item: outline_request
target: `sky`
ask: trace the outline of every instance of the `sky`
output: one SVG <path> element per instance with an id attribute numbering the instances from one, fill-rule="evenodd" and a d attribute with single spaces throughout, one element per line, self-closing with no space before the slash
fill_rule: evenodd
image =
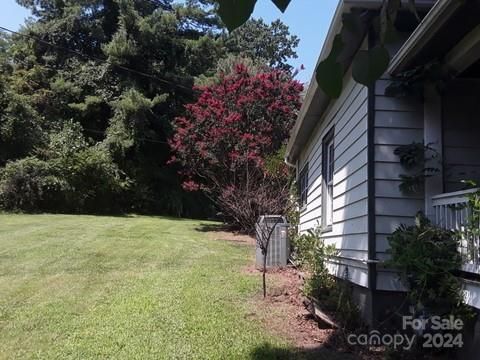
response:
<path id="1" fill-rule="evenodd" d="M 337 4 L 339 0 L 292 0 L 288 8 L 283 15 L 270 0 L 257 0 L 257 4 L 254 12 L 253 17 L 257 18 L 261 18 L 266 22 L 270 22 L 279 18 L 290 27 L 290 33 L 297 35 L 300 39 L 300 43 L 297 49 L 298 58 L 290 61 L 291 65 L 298 69 L 303 65 L 305 69 L 298 74 L 297 79 L 303 82 L 309 82 L 311 78 L 313 71 Z M 13 30 L 17 30 L 29 15 L 28 11 L 20 6 L 13 0 L 1 0 L 0 17 L 0 25 Z"/>

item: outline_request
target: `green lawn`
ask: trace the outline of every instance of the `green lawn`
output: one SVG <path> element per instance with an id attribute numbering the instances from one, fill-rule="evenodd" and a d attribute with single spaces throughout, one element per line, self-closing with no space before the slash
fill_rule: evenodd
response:
<path id="1" fill-rule="evenodd" d="M 85 359 L 150 359 L 169 358 L 237 359 L 261 357 L 288 351 L 285 341 L 266 334 L 259 323 L 249 317 L 248 299 L 260 290 L 259 278 L 242 273 L 241 269 L 253 259 L 252 247 L 209 239 L 206 233 L 198 230 L 205 222 L 190 220 L 177 220 L 154 217 L 107 217 L 52 215 L 0 215 L 0 358 Z"/>

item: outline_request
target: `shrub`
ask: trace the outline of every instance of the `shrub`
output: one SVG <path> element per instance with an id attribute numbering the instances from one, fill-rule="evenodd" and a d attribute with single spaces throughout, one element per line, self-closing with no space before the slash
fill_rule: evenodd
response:
<path id="1" fill-rule="evenodd" d="M 55 170 L 50 164 L 35 157 L 29 157 L 9 163 L 1 170 L 0 177 L 0 206 L 6 210 L 20 210 L 27 211 L 54 210 L 57 204 L 62 201 L 62 194 L 67 186 L 66 182 L 57 175 Z"/>
<path id="2" fill-rule="evenodd" d="M 328 270 L 327 263 L 336 253 L 334 245 L 326 245 L 321 236 L 321 228 L 317 228 L 309 230 L 305 233 L 300 235 L 294 241 L 294 246 L 296 254 L 296 258 L 303 268 L 304 268 L 311 274 L 306 282 L 304 291 L 307 295 L 312 296 L 319 300 L 329 294 L 333 288 L 334 284 L 333 279 Z"/>
<path id="3" fill-rule="evenodd" d="M 295 259 L 298 265 L 309 272 L 309 276 L 305 283 L 304 292 L 307 296 L 311 297 L 318 301 L 322 309 L 332 314 L 340 325 L 347 330 L 354 330 L 363 325 L 357 305 L 354 303 L 350 286 L 346 280 L 348 280 L 348 274 L 346 274 L 345 279 L 338 279 L 329 273 L 327 262 L 338 253 L 334 245 L 326 245 L 322 237 L 321 228 L 317 227 L 297 236 L 293 240 L 293 246 Z"/>
<path id="4" fill-rule="evenodd" d="M 49 147 L 41 155 L 47 160 L 43 160 L 36 157 L 31 157 L 8 163 L 1 173 L 0 180 L 0 206 L 6 210 L 12 210 L 32 212 L 39 211 L 68 212 L 87 212 L 91 213 L 106 212 L 118 212 L 123 210 L 123 197 L 131 182 L 119 169 L 112 159 L 107 149 L 101 145 L 89 146 L 82 133 L 80 125 L 70 122 L 65 124 L 62 130 L 51 135 Z"/>
<path id="5" fill-rule="evenodd" d="M 460 316 L 465 312 L 466 308 L 461 290 L 461 282 L 455 274 L 461 266 L 462 261 L 458 248 L 458 237 L 451 231 L 442 229 L 431 224 L 429 220 L 420 213 L 416 218 L 415 225 L 411 226 L 401 225 L 389 238 L 391 260 L 386 264 L 400 271 L 401 279 L 409 289 L 409 297 L 415 307 L 419 311 L 439 315 L 447 315 L 452 314 Z"/>
<path id="6" fill-rule="evenodd" d="M 419 213 L 413 226 L 400 226 L 389 238 L 391 259 L 385 264 L 400 271 L 401 280 L 408 289 L 407 295 L 413 311 L 413 316 L 417 318 L 423 318 L 427 323 L 432 316 L 438 316 L 445 318 L 452 316 L 457 319 L 462 319 L 464 323 L 469 324 L 474 314 L 464 301 L 461 282 L 456 275 L 462 263 L 461 255 L 458 250 L 458 235 L 451 231 L 434 226 L 423 214 Z M 442 353 L 451 355 L 452 348 L 425 348 L 422 341 L 416 341 L 409 351 L 395 351 L 388 354 L 389 358 L 408 359 L 422 358 L 429 353 L 438 356 Z M 426 332 L 434 331 L 427 327 Z M 445 330 L 453 335 L 452 330 Z"/>
<path id="7" fill-rule="evenodd" d="M 61 176 L 69 185 L 65 193 L 65 197 L 67 202 L 66 206 L 69 211 L 94 213 L 105 212 L 116 212 L 123 211 L 121 197 L 124 191 L 128 189 L 130 182 L 113 161 L 110 155 L 106 149 L 100 146 L 90 146 L 79 152 L 68 157 L 63 157 L 52 160 L 58 172 Z"/>

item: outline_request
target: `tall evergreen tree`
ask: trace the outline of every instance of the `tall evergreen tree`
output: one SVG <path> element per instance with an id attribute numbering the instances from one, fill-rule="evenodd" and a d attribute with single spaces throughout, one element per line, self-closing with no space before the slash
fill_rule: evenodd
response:
<path id="1" fill-rule="evenodd" d="M 267 24 L 261 19 L 251 19 L 230 34 L 226 39 L 225 43 L 229 51 L 254 60 L 258 63 L 262 63 L 272 68 L 288 71 L 292 71 L 292 66 L 288 64 L 288 59 L 297 58 L 295 49 L 299 43 L 299 39 L 296 35 L 291 35 L 288 26 L 283 23 L 279 20 L 275 20 L 271 24 Z"/>
<path id="2" fill-rule="evenodd" d="M 183 4 L 175 4 L 170 0 L 19 0 L 18 2 L 31 10 L 38 20 L 26 25 L 21 35 L 13 36 L 8 52 L 12 62 L 10 82 L 15 95 L 8 98 L 9 105 L 24 119 L 35 120 L 35 116 L 25 112 L 32 111 L 46 121 L 34 123 L 45 132 L 59 132 L 69 120 L 81 124 L 86 138 L 90 138 L 91 145 L 101 143 L 110 150 L 113 159 L 133 182 L 129 193 L 136 210 L 149 211 L 164 211 L 180 214 L 183 194 L 176 178 L 176 171 L 165 164 L 170 152 L 166 142 L 170 132 L 170 120 L 181 111 L 183 104 L 193 98 L 192 86 L 194 77 L 213 70 L 224 49 L 221 40 L 213 33 L 219 29 L 219 23 L 207 1 L 191 0 Z M 32 147 L 15 142 L 8 147 L 22 149 L 20 154 L 7 154 L 7 158 L 14 159 L 31 152 Z M 7 106 L 2 122 L 2 129 L 7 126 L 10 111 Z M 19 95 L 27 98 L 17 100 L 25 107 L 21 109 L 14 101 Z M 32 124 L 26 128 L 35 129 Z"/>

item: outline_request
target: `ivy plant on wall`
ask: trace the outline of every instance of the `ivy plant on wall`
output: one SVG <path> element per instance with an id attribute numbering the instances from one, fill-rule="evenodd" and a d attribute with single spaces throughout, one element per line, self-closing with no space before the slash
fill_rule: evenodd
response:
<path id="1" fill-rule="evenodd" d="M 411 144 L 403 145 L 398 147 L 394 150 L 394 154 L 399 157 L 401 166 L 409 173 L 405 174 L 400 174 L 401 183 L 399 187 L 402 193 L 407 194 L 416 194 L 421 193 L 424 188 L 424 179 L 440 174 L 440 170 L 438 166 L 440 159 L 438 152 L 432 147 L 433 144 L 424 145 L 423 143 L 413 142 Z"/>

